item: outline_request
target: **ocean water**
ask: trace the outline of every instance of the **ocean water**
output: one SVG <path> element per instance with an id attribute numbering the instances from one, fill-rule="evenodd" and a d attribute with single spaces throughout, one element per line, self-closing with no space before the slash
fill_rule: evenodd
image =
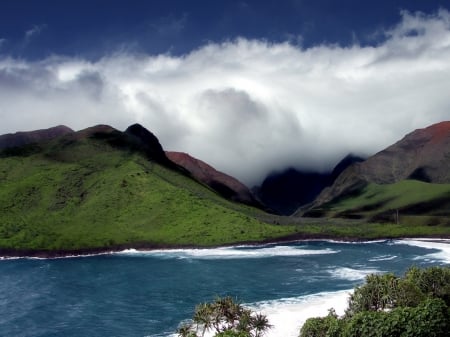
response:
<path id="1" fill-rule="evenodd" d="M 342 315 L 347 304 L 347 299 L 353 287 L 363 282 L 366 275 L 373 273 L 392 272 L 400 276 L 411 266 L 450 265 L 450 241 L 412 240 L 395 240 L 360 243 L 347 243 L 327 241 L 313 241 L 277 244 L 208 249 L 164 250 L 145 252 L 129 250 L 118 253 L 94 256 L 53 259 L 1 259 L 0 264 L 0 336 L 173 336 L 179 324 L 192 317 L 195 305 L 203 301 L 211 301 L 217 296 L 232 295 L 251 309 L 265 313 L 273 327 L 266 336 L 273 337 L 289 337 L 298 336 L 299 328 L 308 317 L 326 315 L 329 308 L 333 307 Z"/>

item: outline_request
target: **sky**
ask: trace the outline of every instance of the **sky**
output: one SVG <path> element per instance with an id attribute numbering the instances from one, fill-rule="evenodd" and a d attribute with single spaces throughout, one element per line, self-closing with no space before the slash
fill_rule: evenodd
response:
<path id="1" fill-rule="evenodd" d="M 77 130 L 98 124 L 107 124 L 121 130 L 136 122 L 153 132 L 166 150 L 186 152 L 239 179 L 249 186 L 259 184 L 269 173 L 291 167 L 303 170 L 326 172 L 347 154 L 371 155 L 399 140 L 407 133 L 450 118 L 450 1 L 381 0 L 377 1 L 335 0 L 236 1 L 172 0 L 137 1 L 91 0 L 66 1 L 52 0 L 1 0 L 0 8 L 0 134 L 38 129 L 63 124 Z"/>

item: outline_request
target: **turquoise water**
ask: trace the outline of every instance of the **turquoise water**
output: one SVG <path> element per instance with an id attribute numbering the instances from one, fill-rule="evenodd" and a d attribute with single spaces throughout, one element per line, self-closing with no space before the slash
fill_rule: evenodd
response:
<path id="1" fill-rule="evenodd" d="M 196 304 L 202 301 L 209 301 L 218 295 L 232 295 L 255 310 L 264 311 L 275 326 L 268 336 L 297 336 L 299 323 L 320 308 L 324 310 L 332 306 L 343 309 L 349 290 L 362 282 L 368 273 L 391 272 L 402 274 L 412 264 L 421 266 L 444 265 L 450 262 L 450 242 L 438 243 L 408 240 L 404 241 L 386 241 L 367 243 L 343 243 L 319 241 L 249 247 L 237 247 L 212 249 L 157 251 L 141 253 L 132 250 L 114 254 L 95 256 L 58 259 L 7 259 L 0 261 L 0 336 L 171 336 L 181 322 L 191 317 Z"/>

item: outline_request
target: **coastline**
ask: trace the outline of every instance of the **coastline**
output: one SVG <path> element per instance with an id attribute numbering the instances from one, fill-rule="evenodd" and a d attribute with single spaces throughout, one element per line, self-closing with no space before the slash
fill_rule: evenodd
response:
<path id="1" fill-rule="evenodd" d="M 197 245 L 177 245 L 146 243 L 142 242 L 138 243 L 105 247 L 90 248 L 67 250 L 52 250 L 10 249 L 0 248 L 0 260 L 17 259 L 51 259 L 88 257 L 113 254 L 122 252 L 126 250 L 146 251 L 181 249 L 208 249 L 243 246 L 257 246 L 269 244 L 288 243 L 307 241 L 323 241 L 357 243 L 407 239 L 436 241 L 441 240 L 450 240 L 450 235 L 431 236 L 403 236 L 395 237 L 391 236 L 370 238 L 352 237 L 338 237 L 330 235 L 321 235 L 303 234 L 300 233 L 280 238 L 258 241 L 237 242 L 228 244 L 207 246 Z"/>

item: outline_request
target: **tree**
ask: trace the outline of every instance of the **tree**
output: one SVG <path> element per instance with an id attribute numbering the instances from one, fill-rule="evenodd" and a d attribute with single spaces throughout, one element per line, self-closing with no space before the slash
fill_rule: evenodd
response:
<path id="1" fill-rule="evenodd" d="M 324 318 L 309 318 L 300 330 L 300 337 L 389 337 L 393 336 L 412 337 L 447 337 L 450 329 L 450 267 L 434 267 L 423 269 L 411 267 L 402 279 L 391 274 L 379 275 L 370 275 L 366 277 L 366 283 L 356 288 L 349 300 L 349 305 L 344 317 L 340 318 L 332 311 Z"/>
<path id="2" fill-rule="evenodd" d="M 346 312 L 346 316 L 352 316 L 358 312 L 367 311 L 378 311 L 393 308 L 395 305 L 396 298 L 395 294 L 398 287 L 398 278 L 392 274 L 381 275 L 371 274 L 366 277 L 366 282 L 364 285 L 355 288 L 354 293 L 350 296 L 348 308 Z"/>
<path id="3" fill-rule="evenodd" d="M 195 312 L 192 321 L 193 323 L 183 325 L 178 330 L 179 337 L 199 337 L 198 333 L 203 337 L 205 333 L 211 330 L 215 331 L 215 337 L 261 337 L 271 326 L 266 316 L 260 313 L 255 313 L 235 301 L 230 297 L 220 297 L 211 303 L 202 303 L 196 306 Z"/>

